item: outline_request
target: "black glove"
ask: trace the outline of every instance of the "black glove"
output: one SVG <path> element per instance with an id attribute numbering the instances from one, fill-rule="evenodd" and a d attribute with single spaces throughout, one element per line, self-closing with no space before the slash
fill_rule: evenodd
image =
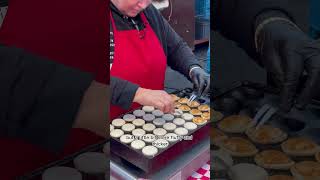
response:
<path id="1" fill-rule="evenodd" d="M 302 109 L 309 103 L 317 90 L 316 86 L 319 81 L 320 63 L 320 42 L 310 38 L 291 22 L 283 20 L 274 20 L 264 25 L 257 37 L 257 48 L 261 58 L 261 62 L 267 71 L 274 83 L 281 91 L 281 110 L 288 112 L 294 104 L 297 108 Z M 305 71 L 307 74 L 307 79 L 300 94 L 297 94 L 297 86 L 301 83 L 300 79 Z"/>
<path id="2" fill-rule="evenodd" d="M 195 67 L 191 67 L 190 76 L 191 79 L 193 83 L 195 89 L 198 95 L 203 95 L 209 92 L 210 86 L 210 75 L 203 70 L 203 69 L 198 66 L 197 67 L 193 66 Z"/>

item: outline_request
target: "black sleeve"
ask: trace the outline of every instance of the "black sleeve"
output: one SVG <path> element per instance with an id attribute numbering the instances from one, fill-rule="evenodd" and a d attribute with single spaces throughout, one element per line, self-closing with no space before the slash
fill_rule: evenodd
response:
<path id="1" fill-rule="evenodd" d="M 134 98 L 136 92 L 139 87 L 139 86 L 135 84 L 125 80 L 112 76 L 111 77 L 111 95 L 112 93 L 111 99 L 111 103 L 112 105 L 116 105 L 124 109 L 128 109 L 130 108 Z"/>
<path id="2" fill-rule="evenodd" d="M 72 127 L 78 111 L 83 96 L 86 90 L 90 85 L 94 77 L 87 73 L 55 63 L 44 58 L 30 54 L 20 49 L 1 46 L 0 49 L 0 107 L 0 122 L 1 134 L 4 136 L 19 138 L 23 139 L 29 142 L 40 146 L 52 151 L 58 151 L 62 149 L 69 132 Z"/>
<path id="3" fill-rule="evenodd" d="M 213 30 L 217 30 L 227 38 L 236 41 L 240 47 L 244 49 L 251 57 L 256 58 L 257 56 L 255 49 L 254 42 L 254 28 L 255 18 L 259 15 L 268 11 L 278 11 L 283 13 L 289 17 L 292 21 L 298 25 L 301 25 L 307 22 L 308 12 L 307 8 L 308 6 L 308 1 L 292 0 L 248 0 L 244 2 L 241 0 L 222 0 L 218 1 L 213 1 L 213 5 L 211 9 L 212 22 L 212 26 Z M 298 5 L 301 7 L 296 7 Z"/>
<path id="4" fill-rule="evenodd" d="M 181 73 L 189 79 L 189 70 L 192 65 L 196 65 L 200 66 L 200 65 L 196 58 L 191 49 L 187 44 L 174 30 L 167 21 L 154 6 L 150 5 L 146 10 L 146 14 L 149 20 L 151 25 L 156 33 L 160 38 L 160 42 L 162 43 L 164 51 L 167 56 L 168 65 L 173 69 Z"/>
<path id="5" fill-rule="evenodd" d="M 8 0 L 0 0 L 0 7 L 4 7 L 8 6 Z"/>

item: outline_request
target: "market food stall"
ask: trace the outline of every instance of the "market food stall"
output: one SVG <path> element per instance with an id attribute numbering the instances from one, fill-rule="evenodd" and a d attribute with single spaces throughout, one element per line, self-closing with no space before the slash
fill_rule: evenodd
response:
<path id="1" fill-rule="evenodd" d="M 209 105 L 210 101 L 209 96 L 202 97 L 196 101 L 188 102 L 188 98 L 192 94 L 192 89 L 186 89 L 170 95 L 175 101 L 176 109 L 174 114 L 166 114 L 150 106 L 144 106 L 113 120 L 110 126 L 110 134 L 111 138 L 110 145 L 111 158 L 110 165 L 110 177 L 116 179 L 137 179 L 141 178 L 154 179 L 186 179 L 195 171 L 210 160 L 210 141 L 209 137 L 210 123 L 210 109 Z"/>

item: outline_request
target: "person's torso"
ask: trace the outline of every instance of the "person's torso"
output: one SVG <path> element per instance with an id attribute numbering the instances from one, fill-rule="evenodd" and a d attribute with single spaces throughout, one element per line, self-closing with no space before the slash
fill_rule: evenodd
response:
<path id="1" fill-rule="evenodd" d="M 154 31 L 151 27 L 144 13 L 140 13 L 136 19 L 141 18 L 143 24 L 139 24 L 132 19 L 126 18 L 120 16 L 121 19 L 115 19 L 119 14 L 114 15 L 114 14 L 110 12 L 111 31 L 110 46 L 113 49 L 110 53 L 111 60 L 110 71 L 111 76 L 119 78 L 130 82 L 136 84 L 140 87 L 149 89 L 160 90 L 164 89 L 164 84 L 167 59 L 160 42 Z M 110 113 L 110 119 L 114 119 L 127 111 L 115 106 L 111 106 Z M 116 25 L 116 21 L 127 22 L 128 26 L 120 28 Z M 131 106 L 131 110 L 137 108 L 139 105 L 135 103 Z M 127 20 L 133 23 L 131 24 Z"/>

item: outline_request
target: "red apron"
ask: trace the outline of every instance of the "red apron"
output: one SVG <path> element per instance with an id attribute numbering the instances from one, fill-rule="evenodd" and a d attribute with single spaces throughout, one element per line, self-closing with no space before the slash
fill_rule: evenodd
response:
<path id="1" fill-rule="evenodd" d="M 131 82 L 137 84 L 141 87 L 149 89 L 159 90 L 163 90 L 164 86 L 165 75 L 166 67 L 166 56 L 161 45 L 159 40 L 149 24 L 145 15 L 141 12 L 141 17 L 145 25 L 144 33 L 144 37 L 140 37 L 138 32 L 136 29 L 132 30 L 118 31 L 111 13 L 110 11 L 110 18 L 112 25 L 113 29 L 115 46 L 114 52 L 114 60 L 110 72 L 111 76 L 114 76 Z M 117 106 L 111 105 L 110 112 L 110 119 L 112 120 L 129 110 L 124 110 Z M 140 105 L 134 102 L 130 109 L 131 110 L 139 106 Z"/>

